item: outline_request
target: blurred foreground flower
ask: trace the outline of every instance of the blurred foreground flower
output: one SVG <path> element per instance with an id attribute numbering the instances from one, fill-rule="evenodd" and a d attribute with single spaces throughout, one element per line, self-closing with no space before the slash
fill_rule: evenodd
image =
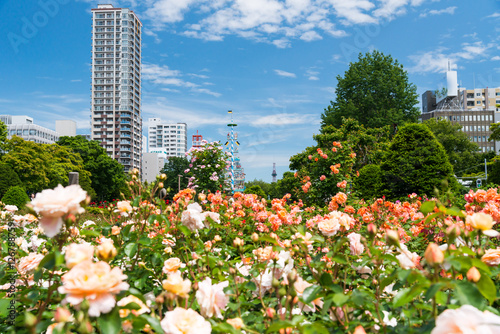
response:
<path id="1" fill-rule="evenodd" d="M 89 316 L 98 317 L 102 313 L 108 313 L 112 310 L 116 303 L 114 295 L 123 290 L 127 290 L 130 286 L 124 281 L 127 277 L 120 269 L 116 267 L 112 269 L 106 262 L 93 263 L 89 261 L 84 261 L 75 266 L 61 278 L 63 285 L 58 289 L 59 293 L 67 294 L 63 303 L 69 303 L 74 306 L 79 306 L 85 298 L 90 304 L 88 312 Z"/>
<path id="2" fill-rule="evenodd" d="M 32 208 L 39 214 L 41 215 L 40 224 L 44 231 L 45 235 L 52 237 L 59 233 L 63 224 L 63 216 L 70 214 L 83 213 L 84 209 L 79 204 L 87 199 L 87 193 L 78 185 L 72 185 L 65 187 L 59 184 L 56 188 L 43 190 L 42 192 L 38 193 L 31 203 Z"/>
<path id="3" fill-rule="evenodd" d="M 464 305 L 459 308 L 454 310 L 450 309 L 444 311 L 443 313 L 439 315 L 436 321 L 436 327 L 432 330 L 431 334 L 467 333 L 489 334 L 500 333 L 500 317 L 490 312 L 486 311 L 482 312 L 470 305 Z"/>
<path id="4" fill-rule="evenodd" d="M 178 307 L 172 311 L 166 312 L 164 317 L 161 322 L 161 326 L 165 334 L 210 334 L 212 329 L 211 324 L 195 311 L 191 309 L 185 309 Z"/>

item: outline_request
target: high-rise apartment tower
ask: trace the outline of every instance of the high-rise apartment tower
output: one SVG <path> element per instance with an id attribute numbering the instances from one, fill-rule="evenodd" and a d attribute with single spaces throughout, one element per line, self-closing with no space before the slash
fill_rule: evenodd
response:
<path id="1" fill-rule="evenodd" d="M 125 8 L 115 8 L 111 5 L 98 5 L 98 7 L 92 10 L 92 42 L 91 127 L 91 136 L 93 140 L 99 140 L 109 156 L 123 164 L 125 172 L 135 167 L 141 170 L 142 129 L 141 106 L 141 38 L 142 24 L 134 12 Z"/>

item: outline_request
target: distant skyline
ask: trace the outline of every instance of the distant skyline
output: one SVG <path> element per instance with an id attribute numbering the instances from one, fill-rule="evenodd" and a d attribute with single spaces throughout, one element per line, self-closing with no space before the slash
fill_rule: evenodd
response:
<path id="1" fill-rule="evenodd" d="M 0 3 L 0 9 L 4 14 L 0 31 L 0 114 L 25 115 L 32 117 L 35 123 L 55 130 L 55 120 L 69 119 L 76 120 L 79 134 L 90 134 L 91 30 L 91 9 L 101 2 L 132 9 L 143 22 L 142 51 L 142 103 L 143 133 L 147 134 L 148 118 L 157 117 L 165 121 L 188 123 L 188 141 L 197 130 L 208 140 L 225 142 L 229 121 L 228 110 L 233 110 L 234 120 L 238 125 L 241 161 L 249 180 L 262 179 L 270 183 L 274 161 L 279 179 L 288 168 L 288 158 L 313 144 L 312 135 L 319 132 L 321 113 L 335 98 L 336 76 L 344 74 L 350 62 L 356 61 L 359 52 L 365 53 L 376 49 L 397 59 L 409 73 L 409 80 L 416 85 L 418 94 L 439 88 L 449 60 L 458 74 L 459 85 L 468 88 L 500 87 L 500 1 L 486 0 L 479 3 L 463 0 L 229 0 L 132 0 L 114 1 L 56 0 L 24 1 L 5 0 Z"/>

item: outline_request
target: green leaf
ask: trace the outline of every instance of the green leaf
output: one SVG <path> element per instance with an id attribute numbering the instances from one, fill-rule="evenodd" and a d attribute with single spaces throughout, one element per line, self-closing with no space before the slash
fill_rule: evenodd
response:
<path id="1" fill-rule="evenodd" d="M 482 274 L 479 281 L 476 284 L 479 291 L 485 298 L 489 300 L 490 304 L 491 306 L 496 299 L 497 295 L 497 293 L 496 288 L 494 282 L 486 275 Z"/>
<path id="2" fill-rule="evenodd" d="M 343 293 L 337 293 L 333 295 L 333 301 L 337 307 L 339 307 L 343 305 L 349 300 L 350 296 Z"/>
<path id="3" fill-rule="evenodd" d="M 141 237 L 138 242 L 143 245 L 147 246 L 151 244 L 152 241 L 151 240 L 149 237 Z"/>
<path id="4" fill-rule="evenodd" d="M 460 302 L 462 306 L 468 304 L 480 309 L 482 309 L 484 305 L 484 300 L 481 295 L 477 287 L 473 284 L 467 281 L 461 281 L 456 283 L 455 296 Z"/>
<path id="5" fill-rule="evenodd" d="M 39 264 L 38 268 L 45 268 L 49 270 L 51 270 L 55 267 L 56 263 L 56 253 L 54 252 L 50 252 L 52 253 L 49 253 L 43 258 Z"/>
<path id="6" fill-rule="evenodd" d="M 82 229 L 81 231 L 80 229 L 80 234 L 84 236 L 98 237 L 101 234 L 97 231 L 93 230 Z"/>
<path id="7" fill-rule="evenodd" d="M 269 242 L 270 243 L 274 245 L 278 245 L 277 241 L 276 240 L 276 239 L 270 237 L 265 235 L 260 235 L 259 237 L 259 241 Z"/>
<path id="8" fill-rule="evenodd" d="M 212 323 L 212 333 L 223 333 L 238 334 L 242 332 L 238 330 L 237 330 L 231 325 L 227 323 Z"/>
<path id="9" fill-rule="evenodd" d="M 421 293 L 423 289 L 423 285 L 416 285 L 411 288 L 404 288 L 399 290 L 393 301 L 393 307 L 399 307 L 404 305 L 410 302 L 411 301 Z"/>
<path id="10" fill-rule="evenodd" d="M 266 331 L 266 333 L 270 333 L 277 332 L 281 329 L 284 329 L 288 327 L 293 327 L 292 323 L 289 321 L 283 321 L 279 320 L 281 321 L 276 321 L 271 324 Z"/>
<path id="11" fill-rule="evenodd" d="M 302 334 L 329 334 L 329 331 L 324 326 L 317 322 L 313 323 L 302 326 L 301 331 Z"/>
<path id="12" fill-rule="evenodd" d="M 135 243 L 128 243 L 124 248 L 124 252 L 129 258 L 133 258 L 136 253 L 138 249 L 138 245 Z"/>
<path id="13" fill-rule="evenodd" d="M 116 334 L 120 333 L 121 329 L 121 321 L 118 308 L 115 308 L 113 311 L 107 314 L 103 314 L 99 317 L 97 318 L 97 322 L 99 327 L 101 331 L 101 333 L 112 334 Z"/>
<path id="14" fill-rule="evenodd" d="M 434 201 L 427 201 L 422 204 L 420 208 L 420 211 L 425 215 L 433 211 L 436 206 L 436 202 Z"/>
<path id="15" fill-rule="evenodd" d="M 312 285 L 304 290 L 302 297 L 303 301 L 307 304 L 311 302 L 317 298 L 316 296 L 322 291 L 322 287 L 317 285 Z"/>
<path id="16" fill-rule="evenodd" d="M 433 298 L 435 295 L 445 284 L 441 283 L 435 283 L 437 284 L 432 284 L 429 288 L 425 293 L 424 298 L 425 300 L 429 300 Z"/>
<path id="17" fill-rule="evenodd" d="M 157 333 L 164 333 L 160 323 L 160 320 L 149 315 L 143 314 L 140 316 L 145 319 L 149 324 L 153 330 Z"/>
<path id="18" fill-rule="evenodd" d="M 192 234 L 191 230 L 185 226 L 183 225 L 179 225 L 178 228 L 184 235 L 189 236 Z"/>

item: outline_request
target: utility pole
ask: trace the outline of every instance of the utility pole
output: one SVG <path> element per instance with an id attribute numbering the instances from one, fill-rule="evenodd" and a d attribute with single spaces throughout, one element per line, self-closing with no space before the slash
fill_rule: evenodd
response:
<path id="1" fill-rule="evenodd" d="M 485 185 L 487 182 L 487 160 L 486 157 L 484 161 L 485 163 L 485 176 L 486 180 L 485 181 Z"/>
<path id="2" fill-rule="evenodd" d="M 181 179 L 182 175 L 178 175 L 178 192 L 182 191 L 181 190 Z"/>

